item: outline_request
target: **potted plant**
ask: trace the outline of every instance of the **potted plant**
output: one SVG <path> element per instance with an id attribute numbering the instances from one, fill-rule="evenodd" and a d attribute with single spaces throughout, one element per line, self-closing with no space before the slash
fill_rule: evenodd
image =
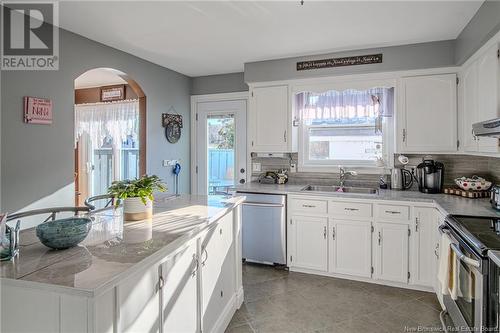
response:
<path id="1" fill-rule="evenodd" d="M 131 180 L 114 181 L 108 189 L 108 194 L 112 195 L 115 199 L 115 205 L 119 205 L 123 200 L 123 212 L 125 221 L 134 221 L 151 218 L 153 214 L 152 209 L 152 204 L 154 199 L 153 194 L 156 191 L 164 192 L 168 189 L 158 176 L 154 175 L 151 176 L 145 175 L 140 178 Z"/>

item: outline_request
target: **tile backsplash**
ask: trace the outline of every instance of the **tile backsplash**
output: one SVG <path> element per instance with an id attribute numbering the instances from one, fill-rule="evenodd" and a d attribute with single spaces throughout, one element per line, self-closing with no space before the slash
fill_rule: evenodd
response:
<path id="1" fill-rule="evenodd" d="M 415 166 L 419 164 L 424 156 L 430 157 L 432 159 L 443 163 L 445 168 L 444 177 L 445 175 L 444 184 L 447 185 L 454 185 L 454 179 L 463 176 L 469 177 L 475 175 L 482 177 L 495 183 L 500 184 L 500 158 L 496 157 L 473 156 L 467 155 L 431 154 L 427 155 L 419 154 L 403 154 L 409 158 L 408 166 Z M 394 163 L 396 167 L 401 166 L 397 158 L 400 154 L 394 154 L 395 161 Z"/>
<path id="2" fill-rule="evenodd" d="M 477 175 L 485 178 L 495 183 L 500 184 L 500 158 L 496 157 L 490 157 L 462 155 L 438 154 L 434 155 L 414 154 L 405 154 L 409 159 L 409 166 L 417 166 L 425 155 L 435 160 L 443 163 L 445 167 L 445 185 L 454 185 L 453 181 L 456 177 Z M 252 172 L 252 180 L 257 180 L 259 175 L 267 171 L 275 171 L 279 169 L 285 169 L 290 170 L 290 164 L 293 163 L 297 164 L 298 158 L 298 153 L 284 154 L 271 157 L 261 157 L 254 153 L 252 155 L 252 163 L 261 163 L 261 172 Z M 289 182 L 293 184 L 317 184 L 333 185 L 338 183 L 338 173 L 300 172 L 289 173 Z M 346 180 L 346 185 L 378 186 L 379 175 L 373 174 L 361 174 L 355 177 L 351 177 Z M 397 158 L 400 154 L 394 154 L 396 168 L 401 166 Z"/>

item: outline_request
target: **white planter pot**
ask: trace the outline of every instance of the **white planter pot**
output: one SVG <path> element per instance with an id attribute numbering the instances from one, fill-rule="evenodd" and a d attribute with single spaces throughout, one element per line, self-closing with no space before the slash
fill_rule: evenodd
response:
<path id="1" fill-rule="evenodd" d="M 153 208 L 153 204 L 151 200 L 147 200 L 146 206 L 139 197 L 133 197 L 124 199 L 123 206 L 124 221 L 135 221 L 152 218 L 153 213 L 152 208 Z"/>

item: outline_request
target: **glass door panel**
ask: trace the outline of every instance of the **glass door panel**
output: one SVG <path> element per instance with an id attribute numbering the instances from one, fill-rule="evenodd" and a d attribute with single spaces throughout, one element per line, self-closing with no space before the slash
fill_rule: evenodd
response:
<path id="1" fill-rule="evenodd" d="M 235 123 L 234 114 L 225 114 L 221 115 L 208 115 L 207 120 L 208 147 L 207 151 L 208 173 L 208 194 L 223 194 L 234 188 L 235 182 L 235 152 L 234 145 Z"/>

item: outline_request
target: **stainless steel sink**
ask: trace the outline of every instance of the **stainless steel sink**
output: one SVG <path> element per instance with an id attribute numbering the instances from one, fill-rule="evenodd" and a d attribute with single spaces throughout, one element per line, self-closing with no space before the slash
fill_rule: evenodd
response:
<path id="1" fill-rule="evenodd" d="M 302 191 L 319 192 L 327 192 L 346 193 L 369 194 L 377 194 L 378 192 L 379 191 L 375 188 L 355 187 L 346 187 L 334 186 L 314 185 L 308 185 L 302 189 L 300 190 Z"/>

